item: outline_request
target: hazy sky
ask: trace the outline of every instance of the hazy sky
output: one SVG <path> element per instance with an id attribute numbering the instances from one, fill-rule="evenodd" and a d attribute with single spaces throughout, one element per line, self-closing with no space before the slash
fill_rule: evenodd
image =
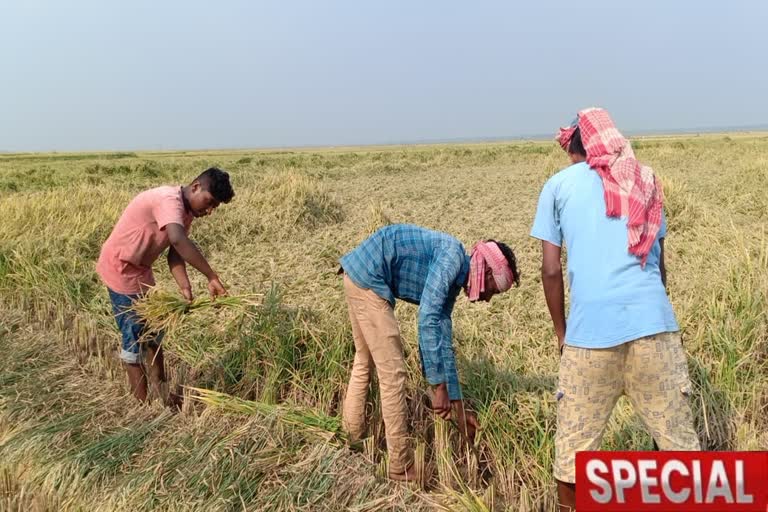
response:
<path id="1" fill-rule="evenodd" d="M 0 0 L 0 150 L 150 149 L 368 144 L 441 139 L 495 137 L 553 133 L 581 108 L 597 104 L 609 109 L 622 130 L 631 131 L 768 124 L 768 64 L 768 3 L 763 0 L 722 2 L 702 0 L 600 1 L 334 1 L 52 0 Z"/>

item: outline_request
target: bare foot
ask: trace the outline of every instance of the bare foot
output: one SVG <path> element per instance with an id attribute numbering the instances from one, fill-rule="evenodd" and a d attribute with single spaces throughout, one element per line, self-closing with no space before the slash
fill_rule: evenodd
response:
<path id="1" fill-rule="evenodd" d="M 411 464 L 406 471 L 400 473 L 396 473 L 390 472 L 389 477 L 391 480 L 407 482 L 417 482 L 418 476 L 415 466 L 415 464 Z"/>
<path id="2" fill-rule="evenodd" d="M 348 442 L 349 448 L 350 450 L 358 453 L 362 453 L 365 451 L 365 447 L 363 439 L 350 439 Z"/>
<path id="3" fill-rule="evenodd" d="M 166 406 L 170 408 L 172 412 L 179 412 L 182 410 L 183 402 L 183 396 L 179 394 L 171 392 L 173 393 L 169 393 L 168 399 L 165 401 Z"/>

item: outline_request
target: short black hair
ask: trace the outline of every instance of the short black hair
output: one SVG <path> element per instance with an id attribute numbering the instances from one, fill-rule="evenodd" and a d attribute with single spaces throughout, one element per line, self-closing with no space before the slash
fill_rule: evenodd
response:
<path id="1" fill-rule="evenodd" d="M 519 271 L 517 267 L 516 257 L 512 249 L 507 245 L 501 242 L 491 239 L 487 242 L 492 242 L 496 244 L 506 259 L 512 272 L 515 285 L 519 287 L 520 281 L 520 275 Z"/>
<path id="2" fill-rule="evenodd" d="M 585 151 L 580 133 L 580 129 L 577 127 L 573 133 L 568 146 L 568 153 L 580 155 L 586 157 L 586 151 Z"/>
<path id="3" fill-rule="evenodd" d="M 228 173 L 217 167 L 211 167 L 199 175 L 196 179 L 202 186 L 204 190 L 208 191 L 219 203 L 229 203 L 235 195 L 231 185 Z"/>

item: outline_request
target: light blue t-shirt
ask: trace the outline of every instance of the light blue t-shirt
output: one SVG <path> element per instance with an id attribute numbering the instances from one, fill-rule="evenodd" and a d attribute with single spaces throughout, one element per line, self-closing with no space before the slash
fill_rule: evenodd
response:
<path id="1" fill-rule="evenodd" d="M 567 248 L 567 270 L 570 293 L 570 307 L 566 327 L 566 344 L 586 348 L 607 348 L 643 337 L 665 332 L 679 331 L 679 327 L 661 279 L 659 266 L 660 250 L 659 239 L 666 235 L 666 221 L 663 217 L 660 231 L 643 268 L 640 259 L 628 252 L 627 218 L 607 218 L 603 186 L 600 176 L 585 163 L 577 163 L 559 172 L 547 181 L 540 196 L 531 236 Z"/>

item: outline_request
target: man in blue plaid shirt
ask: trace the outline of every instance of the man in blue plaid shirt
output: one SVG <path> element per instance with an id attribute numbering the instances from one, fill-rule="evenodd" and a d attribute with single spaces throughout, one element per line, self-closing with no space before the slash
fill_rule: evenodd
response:
<path id="1" fill-rule="evenodd" d="M 365 435 L 365 406 L 372 368 L 377 369 L 390 463 L 389 477 L 396 480 L 414 480 L 413 451 L 409 438 L 408 415 L 406 400 L 406 369 L 399 327 L 394 315 L 395 300 L 399 299 L 419 305 L 419 350 L 424 376 L 433 389 L 433 410 L 444 419 L 450 419 L 454 407 L 460 427 L 472 433 L 478 427 L 476 417 L 464 410 L 452 342 L 452 311 L 459 292 L 464 288 L 471 301 L 489 301 L 492 296 L 507 290 L 519 281 L 514 252 L 504 244 L 493 241 L 483 241 L 475 245 L 471 256 L 467 255 L 462 244 L 450 235 L 413 225 L 397 224 L 382 228 L 341 259 L 345 289 L 356 352 L 343 409 L 343 424 L 352 442 L 358 440 Z"/>

